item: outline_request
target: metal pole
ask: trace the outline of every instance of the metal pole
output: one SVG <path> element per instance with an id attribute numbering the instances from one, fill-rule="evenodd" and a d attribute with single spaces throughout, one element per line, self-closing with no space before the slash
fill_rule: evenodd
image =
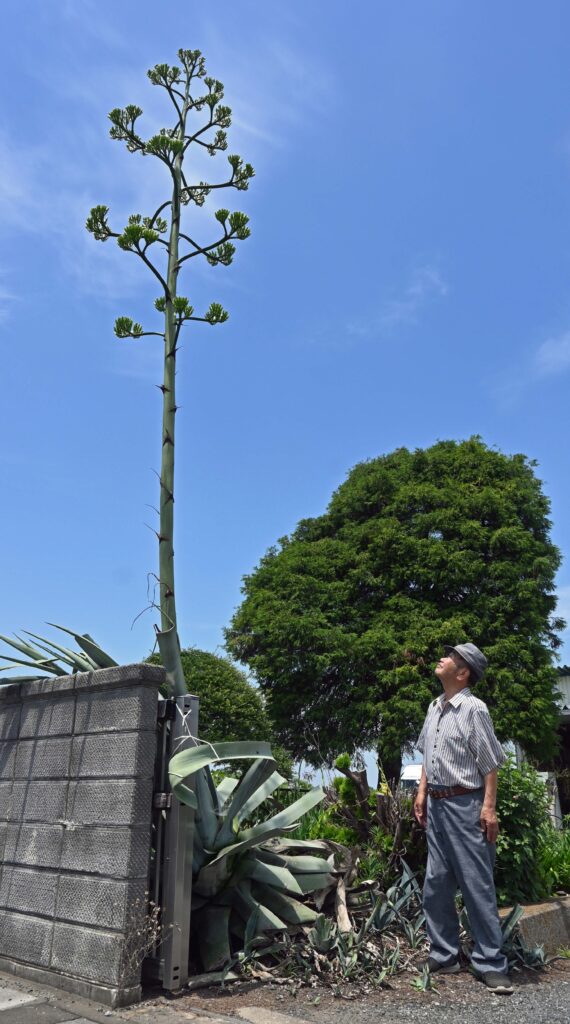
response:
<path id="1" fill-rule="evenodd" d="M 192 867 L 194 811 L 170 795 L 170 804 L 166 812 L 166 819 L 164 831 L 164 856 L 162 868 L 163 881 L 162 896 L 162 984 L 165 989 L 175 991 L 185 986 L 188 981 L 188 969 L 192 884 Z M 199 700 L 196 696 L 185 695 L 175 699 L 176 716 L 170 725 L 170 757 L 189 746 L 195 745 L 194 737 L 198 736 L 198 718 Z"/>

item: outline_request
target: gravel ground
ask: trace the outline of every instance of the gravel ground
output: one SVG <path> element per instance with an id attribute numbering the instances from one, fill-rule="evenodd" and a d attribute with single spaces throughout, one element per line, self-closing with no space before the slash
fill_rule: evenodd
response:
<path id="1" fill-rule="evenodd" d="M 252 1006 L 265 1008 L 318 1024 L 371 1024 L 376 1021 L 398 1024 L 437 1020 L 438 1024 L 551 1024 L 570 1024 L 570 961 L 560 960 L 542 972 L 513 973 L 513 995 L 494 995 L 467 972 L 437 980 L 437 992 L 418 992 L 411 987 L 412 974 L 406 973 L 395 977 L 389 989 L 366 995 L 352 995 L 347 987 L 344 997 L 335 997 L 326 990 L 302 989 L 295 996 L 278 985 L 241 984 L 226 987 L 225 991 L 215 988 L 166 1001 L 162 999 L 150 1000 L 122 1015 L 135 1021 L 138 1014 L 159 1024 L 164 1007 L 165 1016 L 190 1014 L 194 1010 L 201 1010 L 214 1017 L 236 1018 L 238 1011 Z"/>

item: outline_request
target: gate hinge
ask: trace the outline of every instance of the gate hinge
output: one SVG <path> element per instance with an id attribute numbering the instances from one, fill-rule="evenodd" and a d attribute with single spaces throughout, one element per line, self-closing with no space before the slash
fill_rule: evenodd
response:
<path id="1" fill-rule="evenodd" d="M 171 808 L 172 800 L 172 792 L 160 792 L 158 791 L 153 793 L 153 808 L 162 810 Z"/>

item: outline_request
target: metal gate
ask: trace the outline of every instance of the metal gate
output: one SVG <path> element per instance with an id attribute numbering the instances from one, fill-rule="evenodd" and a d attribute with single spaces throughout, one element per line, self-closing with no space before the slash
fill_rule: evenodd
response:
<path id="1" fill-rule="evenodd" d="M 152 830 L 153 834 L 150 882 L 150 899 L 153 905 L 160 908 L 160 936 L 143 965 L 143 975 L 147 980 L 161 983 L 163 988 L 174 992 L 188 984 L 188 972 L 191 908 L 194 811 L 173 796 L 168 779 L 168 762 L 172 756 L 189 746 L 195 745 L 198 732 L 199 701 L 195 696 L 186 695 L 158 701 L 158 736 L 154 791 Z"/>

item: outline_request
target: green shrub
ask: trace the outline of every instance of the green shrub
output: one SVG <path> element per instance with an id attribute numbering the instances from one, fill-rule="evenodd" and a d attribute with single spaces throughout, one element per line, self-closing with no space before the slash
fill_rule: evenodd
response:
<path id="1" fill-rule="evenodd" d="M 564 819 L 563 829 L 559 830 L 551 827 L 546 831 L 543 843 L 539 851 L 539 871 L 549 890 L 549 894 L 560 891 L 570 892 L 570 815 Z"/>
<path id="2" fill-rule="evenodd" d="M 547 789 L 534 768 L 524 761 L 518 768 L 511 755 L 500 769 L 497 798 L 497 812 L 500 824 L 500 831 L 497 844 L 496 885 L 499 906 L 536 901 L 547 897 L 552 891 L 541 867 L 540 853 L 544 848 L 551 829 L 548 812 L 549 798 Z"/>

